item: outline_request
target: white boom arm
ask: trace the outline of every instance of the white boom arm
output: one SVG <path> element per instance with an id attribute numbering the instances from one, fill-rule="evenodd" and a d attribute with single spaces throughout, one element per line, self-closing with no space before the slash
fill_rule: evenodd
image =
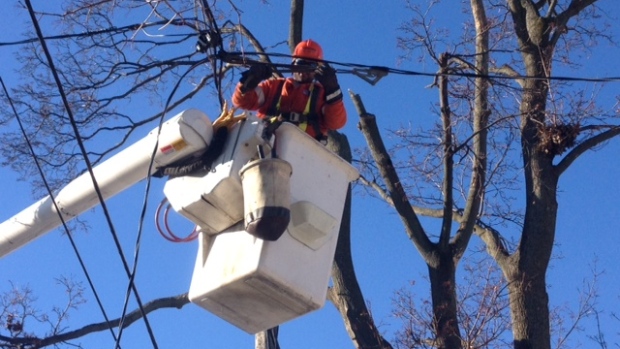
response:
<path id="1" fill-rule="evenodd" d="M 182 112 L 163 124 L 159 138 L 158 148 L 154 158 L 153 172 L 159 167 L 167 165 L 204 151 L 211 142 L 213 131 L 210 119 L 200 111 L 191 109 Z M 145 137 L 94 168 L 93 172 L 104 199 L 110 198 L 147 177 L 148 168 L 158 137 L 157 127 Z M 6 221 L 0 224 L 0 257 L 4 256 L 42 235 L 60 226 L 62 222 L 51 197 L 47 196 Z M 90 173 L 86 172 L 72 181 L 55 195 L 56 204 L 64 220 L 68 221 L 98 204 L 99 200 Z"/>

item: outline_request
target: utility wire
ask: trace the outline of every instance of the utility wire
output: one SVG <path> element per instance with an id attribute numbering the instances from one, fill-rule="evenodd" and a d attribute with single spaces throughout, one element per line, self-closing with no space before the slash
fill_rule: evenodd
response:
<path id="1" fill-rule="evenodd" d="M 161 130 L 166 113 L 174 95 L 184 78 L 188 74 L 194 69 L 205 62 L 199 62 L 189 68 L 179 79 L 169 95 L 160 118 L 157 137 L 150 160 L 147 173 L 147 180 L 143 204 L 139 222 L 138 232 L 134 252 L 134 258 L 133 269 L 130 276 L 124 305 L 119 327 L 119 335 L 117 341 L 119 344 L 122 335 L 123 323 L 126 315 L 130 293 L 134 283 L 139 257 L 141 239 L 150 189 L 151 181 L 151 174 L 155 156 L 157 152 Z M 203 0 L 203 11 L 208 23 L 213 28 L 209 28 L 215 38 L 221 38 L 221 34 L 214 17 L 206 0 Z M 218 64 L 219 60 L 211 60 L 213 72 L 213 77 L 220 101 L 221 106 L 223 106 L 223 101 L 221 85 L 221 77 L 217 72 L 219 71 Z M 220 39 L 216 44 L 220 47 L 210 47 L 216 53 L 218 48 L 222 51 L 224 50 Z"/>
<path id="2" fill-rule="evenodd" d="M 77 142 L 84 159 L 94 187 L 116 245 L 120 257 L 127 274 L 131 279 L 131 274 L 125 257 L 123 252 L 102 194 L 94 174 L 87 152 L 83 143 L 73 114 L 69 104 L 68 100 L 47 46 L 30 0 L 25 0 L 31 19 L 45 55 L 70 121 Z M 157 343 L 143 307 L 140 297 L 134 284 L 132 282 L 134 294 L 144 320 L 151 341 L 154 348 L 158 348 Z"/>
<path id="3" fill-rule="evenodd" d="M 444 76 L 499 79 L 508 80 L 526 80 L 530 79 L 541 80 L 574 81 L 572 82 L 620 82 L 620 77 L 616 76 L 604 77 L 582 77 L 560 76 L 541 77 L 522 75 L 518 74 L 512 75 L 490 74 L 465 73 L 459 72 L 435 73 L 392 68 L 384 66 L 371 65 L 348 62 L 343 62 L 324 60 L 322 62 L 355 69 L 364 69 L 401 75 L 433 77 Z M 122 27 L 117 27 L 95 31 L 91 31 L 79 34 L 70 34 L 44 37 L 48 40 L 67 39 L 79 37 L 86 35 L 89 36 L 120 32 L 138 27 L 138 23 Z M 225 55 L 229 57 L 235 56 L 240 57 L 247 55 L 263 55 L 273 57 L 281 57 L 292 58 L 290 54 L 273 53 L 269 53 L 245 51 L 246 52 L 226 52 Z M 37 38 L 31 38 L 18 41 L 8 42 L 0 42 L 0 46 L 19 45 L 34 42 L 40 40 Z M 185 34 L 169 34 L 165 37 L 186 37 L 196 35 L 192 33 Z M 221 52 L 209 56 L 225 61 L 222 57 L 222 43 L 219 43 Z M 346 73 L 356 74 L 356 70 L 337 69 L 338 73 Z M 157 24 L 165 24 L 169 21 L 152 22 L 148 25 Z M 286 67 L 290 64 L 274 64 L 273 65 Z M 218 27 L 214 26 L 215 32 L 220 33 Z M 214 77 L 217 86 L 218 77 Z M 251 60 L 245 64 L 253 64 Z M 267 64 L 261 61 L 260 64 Z M 212 18 L 212 13 L 208 18 Z M 259 64 L 257 60 L 255 64 Z"/>
<path id="4" fill-rule="evenodd" d="M 155 21 L 153 22 L 132 24 L 119 27 L 113 27 L 97 30 L 89 30 L 79 33 L 66 34 L 46 36 L 43 38 L 47 41 L 54 40 L 70 39 L 86 37 L 93 37 L 99 35 L 109 35 L 122 34 L 128 31 L 133 31 L 141 28 L 154 26 L 169 25 L 171 24 L 176 25 L 184 24 L 188 21 L 193 21 L 197 18 L 193 18 L 189 18 Z M 23 45 L 38 42 L 40 38 L 28 38 L 21 40 L 4 42 L 0 42 L 0 47 L 5 46 Z M 189 32 L 186 34 L 167 34 L 166 37 L 189 37 L 196 34 Z"/>
<path id="5" fill-rule="evenodd" d="M 207 0 L 202 0 L 203 14 L 205 15 L 207 22 L 212 28 L 208 28 L 212 33 L 212 38 L 217 38 L 218 42 L 211 42 L 211 44 L 214 44 L 214 47 L 210 47 L 214 53 L 217 53 L 219 48 L 220 51 L 224 51 L 223 44 L 221 38 L 221 33 Z M 221 64 L 221 60 L 211 60 L 212 69 L 214 73 L 213 75 L 213 79 L 216 89 L 218 93 L 218 98 L 220 103 L 220 107 L 223 107 L 225 100 L 223 96 L 222 89 L 222 78 L 217 72 L 221 71 L 221 66 L 218 69 L 218 61 Z"/>
<path id="6" fill-rule="evenodd" d="M 127 311 L 129 299 L 131 291 L 134 287 L 135 277 L 137 270 L 143 226 L 146 216 L 147 205 L 150 191 L 153 166 L 156 154 L 159 147 L 159 138 L 165 118 L 165 116 L 173 97 L 184 78 L 188 74 L 194 69 L 203 63 L 198 63 L 189 68 L 178 80 L 169 95 L 160 117 L 157 132 L 156 142 L 153 148 L 147 172 L 145 193 L 139 221 L 139 225 L 134 252 L 133 268 L 130 276 L 121 318 L 119 324 L 119 334 L 117 340 L 117 347 L 122 335 L 123 325 Z"/>
<path id="7" fill-rule="evenodd" d="M 356 74 L 361 68 L 371 72 L 382 73 L 382 72 L 402 75 L 432 77 L 447 76 L 458 77 L 481 78 L 511 80 L 549 80 L 562 81 L 585 82 L 620 82 L 620 76 L 600 77 L 585 77 L 555 76 L 543 77 L 522 75 L 518 74 L 512 75 L 490 74 L 482 74 L 461 72 L 433 73 L 410 70 L 392 68 L 384 66 L 368 65 L 355 63 L 326 60 L 317 60 L 317 62 L 321 62 L 353 69 L 337 69 L 337 73 L 349 73 Z M 288 58 L 292 59 L 292 55 L 288 54 L 275 53 L 251 52 L 246 51 L 242 52 L 220 52 L 212 57 L 234 65 L 268 64 L 260 61 L 245 58 L 245 56 L 255 56 L 264 55 L 272 57 L 284 58 Z M 291 64 L 276 64 L 273 65 L 285 67 L 294 68 Z"/>
<path id="8" fill-rule="evenodd" d="M 71 233 L 63 217 L 54 197 L 52 190 L 46 178 L 34 149 L 19 115 L 16 109 L 2 78 L 0 76 L 0 82 L 17 121 L 22 134 L 28 146 L 29 150 L 46 189 L 60 220 L 80 265 L 104 318 L 115 341 L 117 338 L 97 291 L 79 251 Z"/>

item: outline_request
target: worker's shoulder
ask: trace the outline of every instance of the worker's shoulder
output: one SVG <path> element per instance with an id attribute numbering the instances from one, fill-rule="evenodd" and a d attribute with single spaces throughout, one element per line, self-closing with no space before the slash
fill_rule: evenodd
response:
<path id="1" fill-rule="evenodd" d="M 275 87 L 281 86 L 282 84 L 287 83 L 288 80 L 290 80 L 289 78 L 279 77 L 275 78 L 272 78 L 265 80 L 261 83 L 261 86 L 265 86 L 270 88 Z"/>

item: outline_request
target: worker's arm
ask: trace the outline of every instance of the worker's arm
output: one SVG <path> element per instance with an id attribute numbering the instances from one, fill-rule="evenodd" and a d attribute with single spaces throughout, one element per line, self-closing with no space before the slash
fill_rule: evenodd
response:
<path id="1" fill-rule="evenodd" d="M 347 116 L 343 101 L 343 96 L 336 75 L 336 71 L 328 65 L 326 64 L 318 67 L 316 74 L 316 79 L 320 82 L 323 87 L 324 93 L 323 99 L 325 104 L 322 107 L 322 112 L 324 116 L 323 125 L 327 130 L 336 130 L 341 128 L 346 124 Z"/>
<path id="2" fill-rule="evenodd" d="M 322 107 L 324 127 L 329 130 L 336 130 L 344 127 L 347 121 L 347 115 L 342 98 L 338 100 L 328 104 L 327 101 Z"/>
<path id="3" fill-rule="evenodd" d="M 242 92 L 242 84 L 238 83 L 233 94 L 232 99 L 233 104 L 235 107 L 247 110 L 257 110 L 262 105 L 264 101 L 264 95 L 261 88 L 257 87 L 245 93 Z M 263 98 L 260 98 L 261 95 Z"/>
<path id="4" fill-rule="evenodd" d="M 233 103 L 235 107 L 250 110 L 256 110 L 263 104 L 265 99 L 263 91 L 258 84 L 272 76 L 272 71 L 270 66 L 261 64 L 257 64 L 252 66 L 246 71 L 242 73 L 239 82 L 236 87 L 232 99 Z"/>

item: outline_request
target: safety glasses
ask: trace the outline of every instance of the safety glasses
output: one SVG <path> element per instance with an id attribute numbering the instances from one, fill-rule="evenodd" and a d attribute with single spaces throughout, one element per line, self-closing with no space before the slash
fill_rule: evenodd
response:
<path id="1" fill-rule="evenodd" d="M 318 67 L 318 63 L 315 61 L 306 60 L 297 58 L 292 61 L 293 65 L 296 66 L 312 68 L 312 70 L 316 69 Z"/>

